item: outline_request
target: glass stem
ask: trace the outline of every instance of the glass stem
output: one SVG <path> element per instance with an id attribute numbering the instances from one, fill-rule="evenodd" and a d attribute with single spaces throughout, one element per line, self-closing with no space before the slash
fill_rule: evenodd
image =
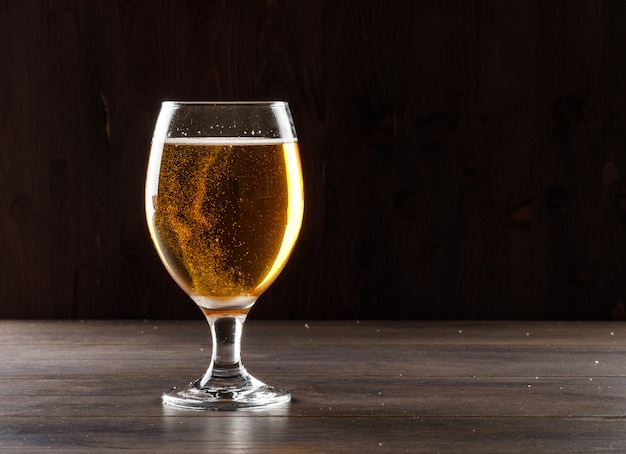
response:
<path id="1" fill-rule="evenodd" d="M 241 344 L 242 328 L 246 318 L 246 314 L 230 315 L 224 316 L 211 314 L 206 316 L 208 322 L 211 330 L 212 338 L 212 356 L 211 363 L 206 373 L 199 383 L 201 388 L 210 387 L 227 388 L 240 385 L 248 380 L 248 375 L 241 361 Z"/>

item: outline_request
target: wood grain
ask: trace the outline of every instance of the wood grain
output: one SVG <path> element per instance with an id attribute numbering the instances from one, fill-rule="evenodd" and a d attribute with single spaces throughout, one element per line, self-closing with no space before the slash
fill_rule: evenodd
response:
<path id="1" fill-rule="evenodd" d="M 167 275 L 150 244 L 143 213 L 143 183 L 152 130 L 162 99 L 284 99 L 290 102 L 299 134 L 305 178 L 306 212 L 301 237 L 288 266 L 253 311 L 253 318 L 372 319 L 622 319 L 626 313 L 625 154 L 626 5 L 616 0 L 503 2 L 494 0 L 398 1 L 370 0 L 243 0 L 235 2 L 195 0 L 81 1 L 0 0 L 0 4 L 0 302 L 0 318 L 201 318 L 200 313 Z"/>
<path id="2" fill-rule="evenodd" d="M 206 324 L 199 322 L 145 321 L 54 322 L 0 321 L 0 449 L 4 452 L 48 450 L 68 452 L 97 452 L 126 449 L 159 452 L 190 452 L 198 450 L 281 452 L 456 452 L 480 450 L 484 452 L 621 452 L 626 448 L 623 423 L 626 405 L 626 330 L 622 323 L 591 322 L 565 323 L 535 322 L 281 322 L 259 321 L 246 324 L 243 355 L 247 368 L 262 380 L 291 389 L 294 398 L 289 405 L 261 411 L 224 413 L 178 410 L 161 406 L 160 394 L 174 384 L 182 384 L 202 373 L 210 350 Z"/>

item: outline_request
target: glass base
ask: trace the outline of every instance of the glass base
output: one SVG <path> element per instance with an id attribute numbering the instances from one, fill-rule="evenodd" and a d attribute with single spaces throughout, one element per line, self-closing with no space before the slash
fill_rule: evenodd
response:
<path id="1" fill-rule="evenodd" d="M 181 408 L 207 410 L 236 410 L 258 408 L 279 405 L 287 403 L 292 399 L 289 391 L 270 386 L 248 375 L 244 383 L 233 386 L 214 384 L 210 382 L 201 386 L 201 379 L 182 387 L 174 387 L 162 395 L 164 405 Z"/>

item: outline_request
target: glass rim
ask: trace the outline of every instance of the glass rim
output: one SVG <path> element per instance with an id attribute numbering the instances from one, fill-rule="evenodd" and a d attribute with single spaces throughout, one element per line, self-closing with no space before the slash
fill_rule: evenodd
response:
<path id="1" fill-rule="evenodd" d="M 163 106 L 193 105 L 206 106 L 235 106 L 239 105 L 244 106 L 275 106 L 280 107 L 288 105 L 288 102 L 279 100 L 275 101 L 185 101 L 166 100 L 161 102 Z"/>

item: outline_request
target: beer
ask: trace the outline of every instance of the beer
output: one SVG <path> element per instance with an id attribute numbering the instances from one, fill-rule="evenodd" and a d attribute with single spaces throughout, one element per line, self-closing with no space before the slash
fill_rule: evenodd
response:
<path id="1" fill-rule="evenodd" d="M 303 191 L 297 142 L 285 143 L 272 139 L 177 138 L 164 140 L 159 168 L 149 171 L 148 181 L 158 178 L 158 192 L 147 199 L 152 204 L 147 209 L 149 227 L 159 254 L 173 278 L 194 300 L 202 309 L 225 311 L 250 308 L 260 294 L 272 283 L 284 266 L 292 250 L 299 232 L 303 214 Z"/>

